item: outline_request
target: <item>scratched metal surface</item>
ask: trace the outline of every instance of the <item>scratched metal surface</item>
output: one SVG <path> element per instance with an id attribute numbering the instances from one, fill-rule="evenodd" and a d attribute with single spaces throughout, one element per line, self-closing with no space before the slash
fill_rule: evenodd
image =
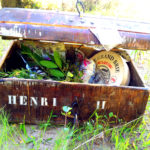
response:
<path id="1" fill-rule="evenodd" d="M 92 28 L 96 28 L 99 24 L 104 27 L 110 27 L 110 25 L 115 23 L 116 27 L 118 30 L 123 40 L 122 44 L 117 47 L 128 49 L 133 49 L 150 50 L 150 23 L 125 20 L 121 19 L 112 18 L 104 17 L 86 16 L 86 15 L 82 18 L 79 17 L 78 14 L 60 12 L 56 12 L 44 10 L 36 10 L 16 8 L 4 8 L 0 10 L 0 35 L 3 36 L 8 37 L 28 39 L 35 40 L 58 41 L 75 43 L 86 44 L 96 45 L 100 45 L 99 40 L 98 42 L 97 38 L 88 30 Z"/>

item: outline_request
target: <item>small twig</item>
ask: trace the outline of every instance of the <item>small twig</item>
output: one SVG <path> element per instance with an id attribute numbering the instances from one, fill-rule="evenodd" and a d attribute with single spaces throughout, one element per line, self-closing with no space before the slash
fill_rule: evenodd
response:
<path id="1" fill-rule="evenodd" d="M 97 138 L 103 138 L 104 133 L 108 131 L 112 131 L 110 130 L 121 128 L 121 127 L 129 125 L 129 124 L 134 122 L 138 120 L 144 116 L 146 115 L 150 115 L 150 113 L 146 113 L 148 114 L 145 114 L 136 119 L 133 120 L 123 125 L 119 125 L 115 127 L 109 129 L 102 132 L 101 132 L 95 136 L 91 138 L 83 143 L 74 148 L 73 150 L 75 150 L 84 145 L 87 143 L 88 143 L 93 140 Z"/>
<path id="2" fill-rule="evenodd" d="M 67 120 L 67 116 L 65 114 L 65 126 L 64 126 L 66 129 Z"/>

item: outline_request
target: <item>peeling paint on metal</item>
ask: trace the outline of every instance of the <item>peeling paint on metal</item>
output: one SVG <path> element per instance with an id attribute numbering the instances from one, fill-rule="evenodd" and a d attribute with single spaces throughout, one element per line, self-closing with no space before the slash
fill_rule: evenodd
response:
<path id="1" fill-rule="evenodd" d="M 32 25 L 32 27 L 38 27 L 39 28 L 40 27 L 41 29 L 41 25 Z"/>
<path id="2" fill-rule="evenodd" d="M 4 12 L 6 13 L 10 13 L 10 11 L 8 10 L 6 11 Z"/>
<path id="3" fill-rule="evenodd" d="M 42 36 L 42 32 L 39 32 L 39 36 Z"/>
<path id="4" fill-rule="evenodd" d="M 116 93 L 113 91 L 114 92 L 110 93 L 110 96 L 114 96 Z"/>
<path id="5" fill-rule="evenodd" d="M 105 107 L 106 101 L 103 101 L 102 104 L 102 109 L 106 108 Z"/>
<path id="6" fill-rule="evenodd" d="M 37 86 L 37 82 L 31 82 L 31 85 L 35 86 L 36 84 Z"/>
<path id="7" fill-rule="evenodd" d="M 136 38 L 134 38 L 132 42 L 135 43 L 136 42 Z"/>
<path id="8" fill-rule="evenodd" d="M 55 83 L 51 83 L 49 84 L 51 87 L 55 87 L 57 85 Z"/>
<path id="9" fill-rule="evenodd" d="M 93 41 L 89 41 L 91 42 L 87 44 L 95 44 L 95 42 Z"/>
<path id="10" fill-rule="evenodd" d="M 134 105 L 130 100 L 128 104 L 128 105 L 132 107 L 134 106 Z"/>
<path id="11" fill-rule="evenodd" d="M 5 84 L 3 85 L 7 85 L 10 84 L 11 86 L 12 82 L 13 81 L 7 81 L 3 83 Z"/>
<path id="12" fill-rule="evenodd" d="M 17 26 L 14 26 L 14 28 L 8 29 L 4 27 L 1 27 L 1 34 L 4 34 L 6 36 L 14 36 L 15 35 L 17 37 L 23 37 L 23 35 L 20 30 L 18 30 Z"/>
<path id="13" fill-rule="evenodd" d="M 57 99 L 55 98 L 53 98 L 53 106 L 57 106 Z"/>
<path id="14" fill-rule="evenodd" d="M 97 101 L 97 108 L 95 109 L 99 109 L 100 103 L 100 101 Z"/>

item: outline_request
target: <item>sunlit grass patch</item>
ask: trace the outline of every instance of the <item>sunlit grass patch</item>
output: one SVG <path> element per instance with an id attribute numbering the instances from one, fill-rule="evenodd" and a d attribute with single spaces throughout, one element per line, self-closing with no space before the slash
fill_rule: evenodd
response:
<path id="1" fill-rule="evenodd" d="M 104 127 L 100 125 L 95 128 L 91 122 L 88 122 L 83 126 L 79 128 L 73 129 L 75 128 L 69 128 L 67 132 L 65 131 L 59 134 L 59 135 L 55 142 L 55 146 L 54 149 L 59 149 L 63 147 L 65 150 L 74 149 L 74 150 L 79 149 L 83 150 L 85 149 L 90 150 L 96 147 L 97 148 L 105 148 L 110 149 L 112 148 L 117 150 L 138 149 L 149 149 L 150 147 L 150 127 L 148 127 L 149 122 L 150 118 L 146 119 L 144 115 L 142 122 L 140 117 L 139 119 L 138 119 L 133 122 L 132 122 L 122 125 L 117 126 L 113 128 L 108 127 Z"/>
<path id="2" fill-rule="evenodd" d="M 3 108 L 2 110 L 1 108 L 0 113 L 0 149 L 3 150 L 7 150 L 12 149 L 10 150 L 23 149 L 31 149 L 31 145 L 30 147 L 29 144 L 32 144 L 33 150 L 37 150 L 40 149 L 40 146 L 42 142 L 44 142 L 43 138 L 47 127 L 42 130 L 39 129 L 39 134 L 35 136 L 30 134 L 29 133 L 27 129 L 27 125 L 23 122 L 19 124 L 15 124 L 9 123 L 9 115 L 6 114 Z M 34 132 L 35 128 L 32 128 L 33 132 Z M 51 140 L 50 138 L 46 140 L 48 141 Z M 31 129 L 30 130 L 31 132 Z"/>
<path id="3" fill-rule="evenodd" d="M 11 42 L 10 40 L 2 40 L 0 36 L 0 56 L 1 58 L 4 52 L 9 46 Z"/>
<path id="4" fill-rule="evenodd" d="M 73 126 L 68 125 L 64 128 L 58 131 L 57 137 L 55 140 L 53 149 L 56 150 L 62 149 L 67 150 L 74 149 L 74 150 L 78 149 L 85 150 L 85 149 L 90 150 L 96 148 L 104 148 L 108 149 L 112 148 L 117 150 L 138 149 L 145 149 L 145 150 L 150 148 L 150 112 L 149 107 L 150 109 L 150 103 L 148 103 L 146 111 L 144 115 L 137 119 L 128 123 L 124 124 L 120 124 L 113 127 L 109 125 L 110 118 L 115 117 L 111 112 L 107 118 L 102 121 L 102 116 L 95 113 L 96 121 L 90 120 L 86 122 L 77 128 Z M 44 139 L 45 133 L 47 132 L 48 128 L 52 128 L 51 120 L 52 114 L 51 112 L 49 119 L 46 124 L 41 124 L 38 128 L 39 132 L 38 136 L 32 135 L 28 133 L 27 127 L 24 122 L 17 124 L 12 124 L 8 122 L 9 116 L 5 113 L 3 109 L 1 109 L 0 112 L 0 149 L 19 149 L 23 148 L 28 149 L 28 145 L 32 144 L 32 150 L 40 149 L 41 145 L 45 143 L 49 143 L 49 142 L 54 139 L 50 136 Z M 36 130 L 34 127 L 32 130 Z"/>

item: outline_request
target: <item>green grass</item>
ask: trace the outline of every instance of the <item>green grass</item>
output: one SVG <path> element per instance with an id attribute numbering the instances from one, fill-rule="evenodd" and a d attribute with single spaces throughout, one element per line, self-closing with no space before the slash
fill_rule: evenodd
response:
<path id="1" fill-rule="evenodd" d="M 121 125 L 116 126 L 112 128 L 109 126 L 108 119 L 100 123 L 100 119 L 99 121 L 98 118 L 102 118 L 96 114 L 97 122 L 89 121 L 84 124 L 78 128 L 72 127 L 62 128 L 61 132 L 59 132 L 55 140 L 53 150 L 70 150 L 75 149 L 86 150 L 84 149 L 90 150 L 95 147 L 100 148 L 113 148 L 117 150 L 127 150 L 134 149 L 136 150 L 141 149 L 148 150 L 150 147 L 150 100 L 147 105 L 146 111 L 143 117 L 142 122 L 140 118 L 134 121 Z M 24 123 L 18 124 L 10 124 L 8 121 L 9 116 L 5 113 L 3 109 L 0 110 L 0 127 L 1 125 L 0 132 L 0 149 L 5 150 L 12 149 L 10 150 L 21 149 L 29 149 L 28 145 L 32 143 L 32 150 L 36 150 L 40 149 L 40 145 L 53 139 L 49 136 L 44 142 L 44 136 L 48 129 L 52 127 L 51 120 L 51 116 L 46 124 L 42 124 L 37 128 L 41 133 L 37 137 L 29 135 L 28 131 Z M 114 117 L 111 114 L 110 117 Z M 33 126 L 33 132 L 35 129 Z"/>
<path id="2" fill-rule="evenodd" d="M 5 110 L 1 110 L 0 113 L 0 127 L 1 125 L 0 132 L 0 149 L 3 150 L 9 150 L 9 149 L 13 150 L 20 149 L 24 149 L 28 148 L 28 144 L 31 143 L 33 143 L 33 149 L 38 150 L 42 141 L 42 138 L 45 132 L 45 129 L 41 130 L 38 140 L 37 138 L 33 136 L 29 136 L 24 123 L 16 124 L 12 124 L 8 123 L 8 120 L 9 116 L 3 111 Z M 31 130 L 35 130 L 34 128 Z"/>
<path id="3" fill-rule="evenodd" d="M 9 40 L 2 40 L 0 36 L 0 59 L 3 55 L 3 54 L 8 47 L 11 41 Z"/>
<path id="4" fill-rule="evenodd" d="M 141 122 L 141 118 L 138 119 L 128 123 L 111 128 L 110 127 L 106 121 L 107 126 L 104 127 L 102 124 L 97 124 L 95 127 L 91 122 L 87 122 L 84 126 L 77 129 L 70 129 L 70 133 L 69 131 L 62 132 L 60 136 L 61 137 L 63 136 L 63 140 L 62 138 L 58 138 L 56 141 L 55 145 L 55 149 L 59 149 L 63 146 L 65 150 L 76 149 L 86 149 L 90 150 L 94 148 L 92 147 L 98 143 L 97 148 L 102 148 L 103 146 L 107 147 L 107 149 L 113 148 L 117 150 L 122 150 L 133 149 L 137 150 L 138 149 L 143 149 L 148 150 L 150 147 L 150 119 L 150 114 L 149 110 L 150 108 L 150 104 L 148 104 L 147 107 L 147 114 L 144 115 L 142 120 Z M 62 142 L 65 141 L 64 143 Z"/>

